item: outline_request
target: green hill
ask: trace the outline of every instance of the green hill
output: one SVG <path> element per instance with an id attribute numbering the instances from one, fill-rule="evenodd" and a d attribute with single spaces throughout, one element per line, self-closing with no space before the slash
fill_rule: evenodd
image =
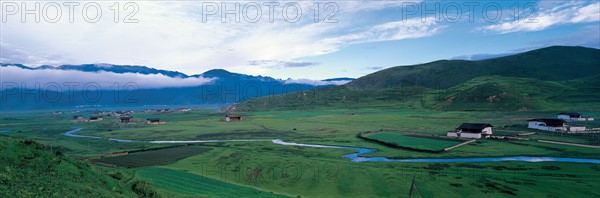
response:
<path id="1" fill-rule="evenodd" d="M 129 197 L 146 196 L 150 197 L 157 196 L 150 188 L 147 182 L 131 181 L 129 185 L 120 181 L 114 177 L 104 174 L 98 168 L 83 162 L 78 161 L 65 156 L 59 153 L 52 153 L 44 146 L 33 141 L 2 137 L 0 137 L 0 168 L 0 197 Z"/>
<path id="2" fill-rule="evenodd" d="M 532 110 L 583 110 L 600 109 L 600 75 L 592 77 L 568 81 L 544 81 L 536 79 L 494 76 L 484 76 L 475 78 L 447 89 L 438 90 L 420 87 L 389 88 L 381 89 L 357 89 L 344 86 L 339 86 L 261 98 L 248 101 L 235 106 L 235 110 L 242 111 L 267 110 L 292 110 L 334 108 L 395 108 L 417 110 L 519 110 L 523 111 Z"/>
<path id="3" fill-rule="evenodd" d="M 232 107 L 236 111 L 269 110 L 289 110 L 323 108 L 361 108 L 365 107 L 384 108 L 388 107 L 410 109 L 441 110 L 579 110 L 600 109 L 600 50 L 580 47 L 549 47 L 510 56 L 479 61 L 451 61 L 445 60 L 419 65 L 394 67 L 370 74 L 342 86 L 330 87 L 254 99 Z"/>
<path id="4" fill-rule="evenodd" d="M 420 97 L 421 93 L 430 91 L 430 89 L 419 87 L 393 88 L 383 89 L 376 89 L 372 90 L 351 88 L 346 86 L 338 86 L 334 87 L 329 87 L 291 93 L 267 97 L 263 97 L 256 99 L 250 100 L 230 108 L 233 111 L 253 111 L 276 110 L 293 110 L 318 109 L 357 108 L 381 108 L 392 107 L 416 109 L 423 108 L 420 101 Z"/>
<path id="5" fill-rule="evenodd" d="M 549 81 L 557 81 L 575 79 L 600 74 L 600 50 L 591 48 L 554 46 L 530 51 L 509 56 L 477 61 L 451 60 L 442 60 L 418 65 L 394 67 L 376 72 L 362 77 L 355 80 L 345 86 L 364 89 L 377 89 L 404 86 L 422 86 L 430 88 L 439 89 L 451 87 L 467 81 L 476 77 L 488 75 L 496 75 L 508 77 L 515 77 L 532 78 Z"/>

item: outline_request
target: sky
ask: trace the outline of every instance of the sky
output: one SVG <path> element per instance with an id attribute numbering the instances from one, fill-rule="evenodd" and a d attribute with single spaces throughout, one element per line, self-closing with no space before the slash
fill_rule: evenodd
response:
<path id="1" fill-rule="evenodd" d="M 73 3 L 57 1 L 22 2 L 18 1 L 2 1 L 0 12 L 0 63 L 20 63 L 28 66 L 100 63 L 124 65 L 142 65 L 159 69 L 179 71 L 191 75 L 217 68 L 244 74 L 269 76 L 284 79 L 323 79 L 341 77 L 358 77 L 389 67 L 430 62 L 441 59 L 477 59 L 505 54 L 511 54 L 553 45 L 582 46 L 600 48 L 600 4 L 599 0 L 474 1 L 270 1 L 212 1 L 140 1 L 132 3 L 125 1 L 86 1 Z"/>

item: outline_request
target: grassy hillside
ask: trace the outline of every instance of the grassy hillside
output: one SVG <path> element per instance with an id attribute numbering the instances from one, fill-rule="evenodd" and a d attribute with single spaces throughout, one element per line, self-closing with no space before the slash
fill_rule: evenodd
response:
<path id="1" fill-rule="evenodd" d="M 358 108 L 385 108 L 390 107 L 412 109 L 416 110 L 420 109 L 424 109 L 422 98 L 423 93 L 430 92 L 430 89 L 419 87 L 408 87 L 381 89 L 372 90 L 351 88 L 346 86 L 331 87 L 316 89 L 266 97 L 250 100 L 230 108 L 230 110 L 237 111 L 277 110 L 295 110 L 318 109 Z"/>
<path id="2" fill-rule="evenodd" d="M 525 111 L 530 110 L 583 110 L 600 109 L 600 74 L 596 76 L 567 81 L 545 81 L 537 79 L 495 76 L 484 76 L 475 78 L 450 88 L 438 90 L 421 87 L 406 87 L 375 89 L 360 89 L 343 86 L 325 88 L 268 97 L 251 100 L 235 106 L 235 110 L 240 111 L 267 110 L 283 110 L 329 108 L 394 108 L 420 110 L 517 110 Z"/>
<path id="3" fill-rule="evenodd" d="M 419 65 L 394 67 L 367 75 L 342 86 L 323 88 L 255 99 L 236 106 L 232 109 L 241 111 L 258 110 L 333 108 L 389 107 L 418 110 L 574 110 L 598 108 L 600 93 L 600 50 L 581 47 L 549 47 L 510 56 L 478 61 L 444 60 Z"/>
<path id="4" fill-rule="evenodd" d="M 148 184 L 144 182 L 134 181 L 132 185 L 125 184 L 114 177 L 105 174 L 99 169 L 86 163 L 74 160 L 59 153 L 61 152 L 53 153 L 49 152 L 46 147 L 33 141 L 18 139 L 0 137 L 0 186 L 0 197 L 63 197 L 67 196 L 74 197 L 116 197 L 157 196 L 157 194 L 153 193 Z"/>
<path id="5" fill-rule="evenodd" d="M 519 54 L 491 59 L 476 61 L 452 60 L 442 60 L 418 65 L 393 67 L 370 74 L 353 81 L 346 86 L 351 87 L 365 89 L 377 89 L 404 86 L 421 86 L 438 89 L 448 88 L 467 81 L 476 77 L 488 75 L 496 75 L 508 77 L 519 77 L 532 78 L 549 81 L 559 81 L 586 77 L 600 73 L 600 50 L 591 48 L 554 46 L 531 51 Z"/>
<path id="6" fill-rule="evenodd" d="M 597 76 L 568 81 L 545 81 L 528 78 L 517 78 L 494 76 L 488 76 L 478 77 L 461 84 L 448 89 L 439 91 L 441 96 L 444 101 L 438 101 L 432 108 L 440 110 L 548 110 L 579 109 L 598 108 L 600 100 L 600 92 L 594 91 L 600 89 L 600 75 L 595 75 Z"/>

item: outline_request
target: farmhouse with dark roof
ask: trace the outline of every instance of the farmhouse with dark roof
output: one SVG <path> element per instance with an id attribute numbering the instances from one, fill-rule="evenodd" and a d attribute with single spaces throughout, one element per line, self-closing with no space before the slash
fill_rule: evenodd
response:
<path id="1" fill-rule="evenodd" d="M 453 132 L 449 132 L 448 131 L 447 136 L 451 137 L 470 138 L 477 138 L 475 139 L 484 138 L 488 138 L 491 136 L 492 132 L 492 127 L 494 127 L 490 124 L 484 123 L 463 123 L 457 128 Z"/>

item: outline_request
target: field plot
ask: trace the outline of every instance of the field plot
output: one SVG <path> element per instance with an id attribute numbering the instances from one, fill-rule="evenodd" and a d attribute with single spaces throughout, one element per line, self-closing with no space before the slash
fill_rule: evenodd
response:
<path id="1" fill-rule="evenodd" d="M 154 167 L 147 167 L 137 172 L 137 176 L 141 179 L 148 180 L 166 194 L 170 196 L 183 197 L 238 197 L 259 197 L 263 198 L 268 197 L 286 197 L 286 196 L 260 191 L 255 189 L 228 183 L 198 175 L 181 171 L 171 169 Z"/>
<path id="2" fill-rule="evenodd" d="M 393 145 L 400 147 L 419 150 L 432 151 L 443 151 L 445 148 L 453 146 L 461 142 L 457 140 L 442 139 L 431 137 L 426 137 L 414 136 L 396 133 L 388 132 L 381 132 L 379 133 L 368 134 L 365 136 L 369 139 Z"/>
<path id="3" fill-rule="evenodd" d="M 97 158 L 92 161 L 108 164 L 115 165 L 115 166 L 132 168 L 137 167 L 156 166 L 169 164 L 185 158 L 191 156 L 206 152 L 211 148 L 207 148 L 188 146 L 180 147 L 164 149 L 148 151 L 119 156 L 111 157 Z"/>

